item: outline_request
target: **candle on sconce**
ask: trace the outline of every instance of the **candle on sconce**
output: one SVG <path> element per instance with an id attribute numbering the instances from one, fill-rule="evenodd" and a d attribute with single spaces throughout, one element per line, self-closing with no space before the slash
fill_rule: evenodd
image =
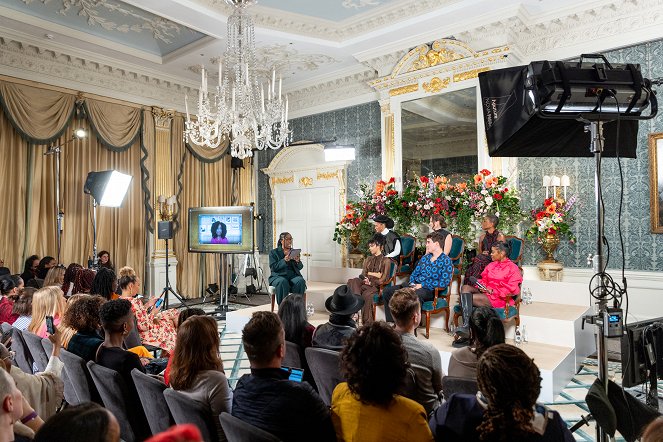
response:
<path id="1" fill-rule="evenodd" d="M 187 120 L 187 122 L 190 122 L 190 118 L 188 106 L 188 97 L 185 93 L 185 108 Z"/>
<path id="2" fill-rule="evenodd" d="M 264 93 L 264 87 L 261 83 L 261 110 L 264 114 L 265 110 L 265 108 L 264 104 L 265 100 Z"/>
<path id="3" fill-rule="evenodd" d="M 272 86 L 272 94 L 274 94 L 275 80 L 275 68 L 273 68 L 272 75 L 271 88 Z"/>
<path id="4" fill-rule="evenodd" d="M 282 79 L 280 76 L 279 81 L 278 97 L 279 101 L 281 100 L 282 86 Z"/>
<path id="5" fill-rule="evenodd" d="M 547 175 L 546 174 L 543 178 L 543 187 L 545 187 L 546 191 L 546 199 L 548 199 L 549 195 L 549 190 L 551 179 L 551 177 Z"/>
<path id="6" fill-rule="evenodd" d="M 564 198 L 566 201 L 567 195 L 567 189 L 570 185 L 570 179 L 568 175 L 563 175 L 561 178 L 561 185 L 564 189 Z"/>
<path id="7" fill-rule="evenodd" d="M 173 195 L 167 199 L 167 204 L 173 206 L 176 204 L 176 197 Z"/>
<path id="8" fill-rule="evenodd" d="M 288 117 L 288 97 L 286 93 L 285 102 L 285 119 L 287 125 Z"/>
<path id="9" fill-rule="evenodd" d="M 219 63 L 218 76 L 218 82 L 219 88 L 222 88 L 222 61 L 220 58 L 218 62 Z"/>
<path id="10" fill-rule="evenodd" d="M 232 92 L 232 110 L 234 113 L 235 109 L 235 88 L 233 85 Z"/>
<path id="11" fill-rule="evenodd" d="M 561 182 L 560 181 L 560 177 L 554 175 L 552 176 L 551 177 L 551 185 L 553 188 L 553 198 L 557 198 L 558 197 L 557 192 L 557 188 L 560 187 Z"/>
<path id="12" fill-rule="evenodd" d="M 164 203 L 166 200 L 164 196 L 165 195 L 159 195 L 157 201 L 160 203 Z"/>

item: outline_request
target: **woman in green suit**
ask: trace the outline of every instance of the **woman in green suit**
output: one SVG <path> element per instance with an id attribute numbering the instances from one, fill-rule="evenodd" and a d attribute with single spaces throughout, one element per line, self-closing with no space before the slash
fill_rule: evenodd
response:
<path id="1" fill-rule="evenodd" d="M 306 283 L 301 274 L 301 270 L 303 267 L 299 254 L 292 257 L 290 255 L 293 239 L 291 233 L 284 232 L 279 235 L 278 246 L 269 253 L 269 264 L 271 272 L 269 279 L 269 284 L 275 288 L 276 299 L 279 304 L 289 293 L 304 294 L 306 290 Z"/>

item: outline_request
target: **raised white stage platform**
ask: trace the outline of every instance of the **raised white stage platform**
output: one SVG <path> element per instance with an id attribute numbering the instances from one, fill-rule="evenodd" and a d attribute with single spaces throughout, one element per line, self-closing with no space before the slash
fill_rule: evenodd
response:
<path id="1" fill-rule="evenodd" d="M 530 288 L 533 295 L 533 304 L 521 304 L 521 326 L 525 326 L 528 342 L 521 344 L 521 348 L 534 359 L 541 371 L 542 381 L 542 388 L 539 400 L 550 402 L 566 387 L 578 369 L 582 360 L 595 351 L 594 327 L 589 325 L 582 330 L 582 317 L 591 312 L 587 284 L 577 283 L 534 281 L 525 280 L 522 289 Z M 325 282 L 308 281 L 307 301 L 312 302 L 315 308 L 315 314 L 308 320 L 316 326 L 328 321 L 328 314 L 324 307 L 325 300 L 332 295 L 334 290 L 339 284 L 328 279 L 343 280 L 358 273 L 356 269 L 330 269 Z M 452 350 L 452 335 L 443 330 L 444 322 L 443 315 L 435 315 L 432 320 L 430 342 L 440 351 L 443 367 L 446 373 Z M 255 311 L 270 310 L 270 304 L 231 312 L 227 314 L 226 328 L 227 332 L 240 332 Z M 507 328 L 507 339 L 512 343 L 515 327 L 512 322 Z M 377 319 L 384 319 L 383 307 L 378 307 Z M 457 302 L 457 295 L 452 295 L 452 306 Z M 425 340 L 422 331 L 419 335 L 419 339 Z M 346 270 L 353 271 L 348 275 Z M 452 291 L 456 292 L 455 285 Z"/>

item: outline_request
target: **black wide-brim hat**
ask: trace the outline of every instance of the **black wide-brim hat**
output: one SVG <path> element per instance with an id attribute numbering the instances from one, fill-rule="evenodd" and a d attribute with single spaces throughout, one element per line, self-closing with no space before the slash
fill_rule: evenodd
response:
<path id="1" fill-rule="evenodd" d="M 385 215 L 379 214 L 374 217 L 371 221 L 375 223 L 381 223 L 385 225 L 388 229 L 392 229 L 395 225 L 393 220 L 387 216 Z"/>
<path id="2" fill-rule="evenodd" d="M 359 311 L 364 306 L 364 299 L 358 295 L 352 294 L 347 285 L 342 285 L 335 290 L 333 296 L 329 298 L 325 301 L 325 308 L 331 313 L 342 315 L 350 315 Z"/>

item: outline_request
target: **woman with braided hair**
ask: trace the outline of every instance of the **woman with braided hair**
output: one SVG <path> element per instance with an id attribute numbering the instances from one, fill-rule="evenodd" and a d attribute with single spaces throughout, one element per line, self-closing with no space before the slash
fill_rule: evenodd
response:
<path id="1" fill-rule="evenodd" d="M 71 263 L 66 269 L 64 275 L 64 280 L 63 284 L 61 288 L 63 292 L 67 298 L 73 294 L 73 284 L 78 272 L 82 269 L 82 265 L 75 263 Z"/>
<path id="2" fill-rule="evenodd" d="M 117 279 L 114 270 L 104 267 L 100 267 L 93 280 L 91 286 L 91 294 L 100 296 L 108 300 L 118 298 L 114 294 L 117 287 Z"/>
<path id="3" fill-rule="evenodd" d="M 97 273 L 93 269 L 81 268 L 76 274 L 73 283 L 72 295 L 77 294 L 90 294 L 92 287 L 92 283 Z"/>
<path id="4" fill-rule="evenodd" d="M 501 442 L 514 441 L 537 442 L 558 441 L 571 442 L 575 440 L 558 413 L 536 403 L 540 390 L 541 379 L 539 370 L 532 359 L 519 348 L 508 344 L 500 344 L 488 348 L 479 359 L 477 370 L 477 378 L 479 390 L 478 395 L 455 394 L 436 411 L 430 421 L 430 426 L 436 441 L 450 442 L 457 441 L 497 441 Z"/>

